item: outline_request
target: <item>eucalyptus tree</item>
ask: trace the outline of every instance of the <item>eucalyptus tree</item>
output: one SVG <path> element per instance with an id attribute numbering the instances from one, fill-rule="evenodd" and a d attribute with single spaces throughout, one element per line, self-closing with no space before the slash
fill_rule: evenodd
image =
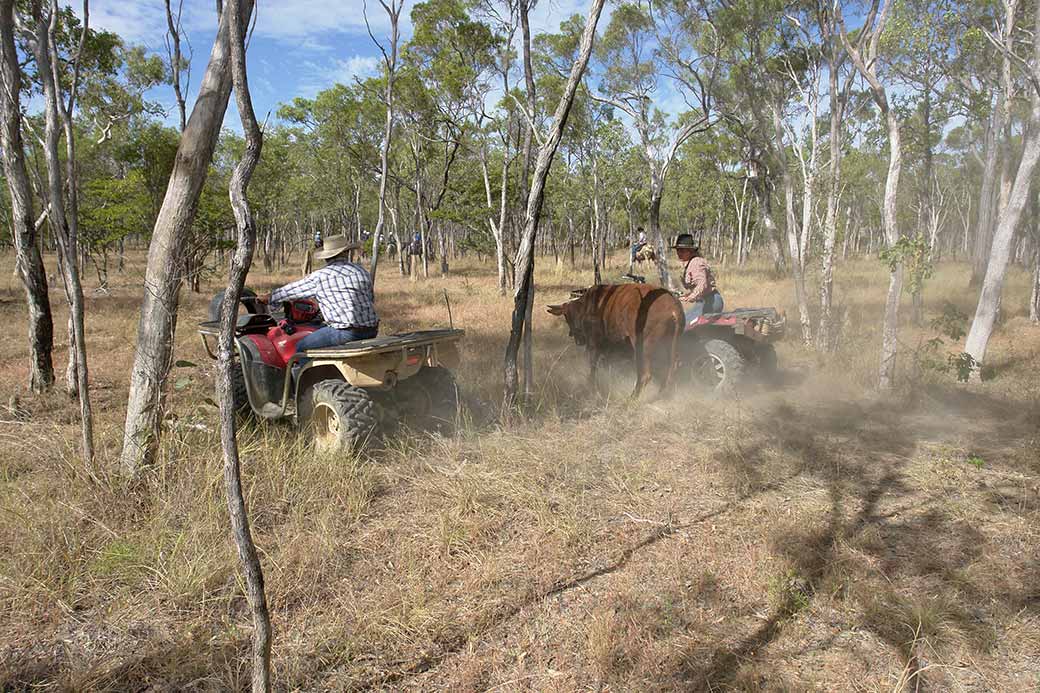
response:
<path id="1" fill-rule="evenodd" d="M 507 408 L 513 408 L 518 404 L 519 390 L 517 358 L 525 330 L 529 333 L 531 323 L 529 317 L 532 311 L 535 251 L 535 244 L 543 206 L 546 181 L 565 128 L 572 105 L 592 53 L 597 26 L 605 0 L 593 0 L 583 30 L 578 52 L 562 94 L 556 105 L 546 131 L 541 137 L 524 219 L 524 225 L 516 257 L 517 278 L 510 333 L 504 360 L 505 402 Z M 526 366 L 530 369 L 532 365 L 529 359 Z"/>
<path id="2" fill-rule="evenodd" d="M 307 180 L 310 191 L 309 212 L 325 225 L 331 216 L 344 233 L 350 232 L 352 218 L 359 234 L 361 229 L 362 205 L 362 190 L 370 187 L 381 175 L 380 154 L 385 125 L 386 106 L 383 102 L 385 91 L 385 77 L 374 77 L 348 85 L 337 84 L 320 92 L 312 99 L 297 98 L 279 108 L 278 116 L 289 123 L 305 164 L 300 173 Z"/>
<path id="3" fill-rule="evenodd" d="M 809 6 L 790 0 L 743 0 L 729 5 L 717 13 L 717 25 L 724 34 L 725 58 L 729 66 L 725 95 L 727 118 L 731 127 L 744 142 L 746 166 L 758 199 L 762 223 L 768 236 L 778 238 L 779 232 L 773 208 L 772 188 L 778 180 L 783 202 L 787 246 L 803 343 L 811 342 L 812 331 L 805 274 L 814 221 L 816 184 L 820 166 L 820 87 L 823 71 L 823 59 L 815 35 L 811 32 Z M 798 176 L 801 180 L 801 200 L 797 199 L 795 186 Z M 781 253 L 774 251 L 774 263 L 779 266 Z"/>
<path id="4" fill-rule="evenodd" d="M 385 47 L 372 34 L 369 27 L 369 35 L 380 50 L 384 72 L 385 89 L 383 97 L 386 109 L 385 124 L 380 149 L 379 200 L 376 225 L 373 235 L 372 253 L 370 271 L 374 283 L 377 271 L 380 247 L 384 226 L 389 160 L 394 119 L 394 81 L 397 69 L 400 18 L 405 0 L 379 0 L 390 21 L 390 28 L 389 48 Z"/>
<path id="5" fill-rule="evenodd" d="M 12 216 L 12 233 L 16 254 L 16 271 L 24 287 L 29 320 L 28 328 L 29 344 L 29 389 L 38 393 L 47 390 L 54 382 L 52 355 L 53 343 L 53 322 L 49 300 L 46 273 L 37 242 L 37 234 L 46 217 L 35 218 L 32 192 L 24 155 L 24 144 L 22 138 L 21 96 L 24 86 L 15 39 L 14 0 L 1 0 L 0 5 L 0 106 L 0 145 L 2 149 L 4 176 L 10 197 Z"/>
<path id="6" fill-rule="evenodd" d="M 845 122 L 856 74 L 855 69 L 850 66 L 837 28 L 832 4 L 822 0 L 818 0 L 815 9 L 816 20 L 822 44 L 823 57 L 827 65 L 829 114 L 829 125 L 827 134 L 829 149 L 828 173 L 821 259 L 821 271 L 819 288 L 820 310 L 816 334 L 816 348 L 820 351 L 832 351 L 836 345 L 836 328 L 833 322 L 833 277 L 842 181 L 842 160 L 847 141 Z"/>
<path id="7" fill-rule="evenodd" d="M 952 61 L 957 51 L 957 42 L 960 31 L 956 17 L 962 6 L 950 0 L 900 0 L 894 3 L 881 43 L 881 50 L 887 55 L 886 64 L 894 83 L 905 86 L 900 99 L 902 108 L 912 114 L 905 120 L 904 127 L 908 147 L 915 145 L 920 154 L 920 175 L 915 178 L 916 196 L 921 200 L 919 225 L 924 226 L 932 206 L 932 197 L 935 190 L 935 149 L 941 143 L 943 131 L 953 114 L 954 102 L 946 92 Z"/>
<path id="8" fill-rule="evenodd" d="M 496 58 L 498 39 L 490 27 L 470 13 L 469 8 L 462 0 L 429 0 L 414 6 L 411 13 L 413 36 L 404 49 L 404 61 L 410 74 L 407 119 L 416 172 L 415 189 L 421 206 L 420 233 L 424 249 L 437 213 L 448 191 L 452 167 L 457 159 L 460 147 L 468 132 L 478 127 Z M 448 273 L 445 235 L 441 227 L 438 234 L 442 275 Z M 433 176 L 428 167 L 431 158 L 439 164 L 439 175 Z M 424 275 L 428 274 L 428 252 L 423 251 Z M 430 156 L 430 148 L 437 150 L 437 156 Z"/>
<path id="9" fill-rule="evenodd" d="M 182 22 L 183 10 L 183 0 L 177 0 L 177 7 L 175 11 L 170 0 L 164 0 L 165 12 L 168 28 L 164 40 L 167 53 L 168 65 L 178 111 L 179 123 L 179 129 L 182 133 L 186 126 L 186 102 L 185 93 L 190 89 L 190 72 L 191 48 L 184 31 Z M 185 56 L 183 50 L 186 46 L 189 53 Z"/>
<path id="10" fill-rule="evenodd" d="M 957 54 L 951 73 L 957 77 L 967 117 L 985 122 L 983 173 L 978 189 L 977 220 L 973 239 L 971 285 L 978 285 L 983 279 L 997 220 L 1010 192 L 1013 161 L 1011 146 L 1012 114 L 1020 85 L 1013 64 L 1022 6 L 1021 0 L 994 0 L 993 2 L 969 3 L 959 10 Z"/>
<path id="11" fill-rule="evenodd" d="M 1030 106 L 1022 153 L 1007 204 L 999 215 L 978 303 L 973 321 L 966 339 L 965 351 L 979 368 L 983 364 L 999 308 L 1006 271 L 1010 260 L 1014 237 L 1031 194 L 1036 195 L 1034 174 L 1040 155 L 1040 3 L 1036 3 L 1032 30 L 1028 33 L 1021 26 L 1012 37 L 990 37 L 1005 52 L 1005 62 L 1012 63 L 1024 74 L 1030 95 Z M 1014 47 L 1025 44 L 1031 47 L 1030 53 L 1020 52 Z"/>
<path id="12" fill-rule="evenodd" d="M 253 541 L 242 486 L 237 438 L 233 371 L 238 367 L 235 355 L 235 323 L 243 287 L 250 268 L 256 241 L 256 228 L 246 191 L 261 154 L 263 137 L 253 109 L 248 83 L 245 54 L 245 35 L 252 12 L 252 7 L 243 8 L 243 0 L 228 0 L 225 11 L 229 16 L 229 47 L 233 85 L 245 140 L 242 157 L 235 166 L 229 182 L 229 198 L 234 211 L 237 230 L 237 245 L 230 262 L 228 282 L 220 308 L 220 333 L 218 339 L 217 379 L 220 416 L 220 433 L 224 467 L 223 472 L 229 517 L 245 579 L 247 598 L 253 618 L 251 693 L 269 693 L 271 689 L 271 624 L 259 555 Z"/>
<path id="13" fill-rule="evenodd" d="M 890 277 L 882 328 L 882 341 L 878 385 L 882 391 L 893 388 L 898 348 L 898 327 L 899 305 L 903 284 L 904 262 L 897 247 L 901 237 L 898 225 L 898 198 L 899 182 L 902 169 L 902 155 L 899 117 L 889 98 L 888 89 L 879 76 L 880 41 L 888 18 L 892 0 L 887 0 L 879 7 L 879 0 L 872 0 L 859 31 L 863 40 L 856 46 L 852 45 L 840 8 L 836 14 L 839 34 L 847 52 L 856 68 L 869 85 L 871 95 L 885 123 L 888 140 L 889 162 L 885 182 L 883 209 L 883 228 L 887 248 L 893 253 L 890 257 Z"/>
<path id="14" fill-rule="evenodd" d="M 70 356 L 66 379 L 69 393 L 79 398 L 81 423 L 81 452 L 88 465 L 94 460 L 93 414 L 90 402 L 82 285 L 80 275 L 78 202 L 79 186 L 77 175 L 73 118 L 82 62 L 87 55 L 89 5 L 84 2 L 82 26 L 69 12 L 62 14 L 53 0 L 46 7 L 41 0 L 32 0 L 24 17 L 23 35 L 35 62 L 36 74 L 44 98 L 44 133 L 41 141 L 46 169 L 46 197 L 49 210 L 48 218 L 59 248 L 66 296 L 69 306 L 69 332 Z M 79 34 L 74 51 L 63 55 L 59 40 L 59 25 L 63 26 L 65 36 Z M 64 171 L 61 162 L 60 141 L 64 133 L 66 147 Z"/>
<path id="15" fill-rule="evenodd" d="M 121 459 L 122 472 L 132 478 L 155 460 L 159 448 L 165 411 L 165 386 L 171 367 L 179 297 L 183 274 L 179 264 L 223 120 L 231 90 L 229 51 L 229 12 L 221 14 L 209 62 L 199 86 L 199 92 L 181 139 L 165 197 L 153 230 L 144 282 L 143 299 L 131 378 Z M 251 17 L 253 0 L 242 0 L 241 14 Z"/>
<path id="16" fill-rule="evenodd" d="M 655 12 L 633 3 L 623 3 L 614 10 L 597 52 L 597 75 L 601 82 L 591 93 L 595 99 L 615 107 L 627 115 L 639 137 L 642 155 L 649 174 L 649 226 L 656 249 L 659 278 L 664 287 L 671 285 L 660 222 L 660 210 L 667 174 L 680 146 L 694 134 L 709 129 L 717 119 L 714 90 L 720 70 L 718 34 L 713 22 L 710 4 L 692 4 L 679 0 L 672 0 L 655 7 Z M 654 104 L 652 97 L 666 82 L 682 97 L 686 111 L 670 115 Z"/>
<path id="17" fill-rule="evenodd" d="M 494 69 L 501 81 L 503 97 L 486 124 L 481 121 L 483 132 L 479 138 L 478 153 L 484 185 L 487 210 L 487 225 L 494 240 L 499 292 L 504 295 L 507 285 L 512 279 L 511 271 L 507 277 L 507 258 L 506 243 L 510 169 L 518 154 L 512 146 L 512 131 L 520 122 L 519 112 L 511 86 L 511 78 L 515 56 L 513 41 L 520 22 L 518 3 L 514 0 L 506 0 L 504 13 L 495 0 L 488 0 L 479 7 L 498 38 L 494 59 Z M 500 144 L 498 151 L 501 165 L 495 168 L 499 175 L 498 186 L 493 186 L 489 167 L 492 132 Z M 497 195 L 497 216 L 495 213 Z"/>

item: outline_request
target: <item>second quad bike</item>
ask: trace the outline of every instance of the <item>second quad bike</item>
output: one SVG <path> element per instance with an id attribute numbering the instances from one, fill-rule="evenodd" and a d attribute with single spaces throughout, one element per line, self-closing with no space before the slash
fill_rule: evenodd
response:
<path id="1" fill-rule="evenodd" d="M 733 393 L 751 372 L 756 372 L 761 378 L 770 379 L 777 374 L 777 357 L 774 344 L 784 336 L 786 317 L 774 308 L 745 308 L 714 314 L 705 314 L 688 322 L 682 337 L 681 368 L 696 382 L 722 395 Z M 639 283 L 645 283 L 645 277 L 628 273 L 622 278 Z"/>
<path id="2" fill-rule="evenodd" d="M 417 427 L 445 432 L 453 425 L 458 411 L 459 395 L 453 372 L 460 360 L 458 345 L 465 333 L 458 329 L 438 329 L 375 337 L 342 345 L 296 353 L 296 345 L 302 338 L 323 326 L 317 303 L 310 299 L 289 301 L 273 312 L 263 312 L 252 291 L 245 291 L 241 302 L 248 312 L 238 315 L 235 331 L 237 361 L 233 373 L 233 395 L 236 411 L 269 420 L 288 419 L 312 435 L 317 449 L 333 452 L 357 449 L 375 435 L 405 421 Z M 219 334 L 219 310 L 222 294 L 216 295 L 211 303 L 209 320 L 199 324 L 199 332 L 209 357 L 217 358 L 212 342 Z"/>
<path id="3" fill-rule="evenodd" d="M 773 308 L 746 308 L 715 314 L 701 315 L 688 323 L 682 339 L 682 364 L 696 381 L 720 394 L 729 394 L 736 390 L 751 370 L 764 379 L 772 379 L 777 373 L 777 358 L 774 343 L 782 337 L 785 325 L 785 318 Z"/>

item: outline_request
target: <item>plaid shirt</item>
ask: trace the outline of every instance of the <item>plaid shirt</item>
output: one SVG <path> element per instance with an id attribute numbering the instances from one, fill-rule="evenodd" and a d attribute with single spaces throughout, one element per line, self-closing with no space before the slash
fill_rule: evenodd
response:
<path id="1" fill-rule="evenodd" d="M 340 329 L 377 326 L 379 321 L 374 304 L 373 282 L 367 271 L 359 265 L 341 259 L 330 263 L 306 276 L 271 293 L 270 301 L 274 303 L 289 300 L 312 297 L 317 300 L 323 317 L 328 325 Z"/>

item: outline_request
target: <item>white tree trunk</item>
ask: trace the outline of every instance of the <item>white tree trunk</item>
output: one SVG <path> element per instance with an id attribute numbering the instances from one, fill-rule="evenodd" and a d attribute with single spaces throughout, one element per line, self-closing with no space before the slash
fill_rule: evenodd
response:
<path id="1" fill-rule="evenodd" d="M 1035 324 L 1040 323 L 1040 235 L 1034 245 L 1034 264 L 1032 278 L 1032 285 L 1029 310 L 1030 312 L 1030 321 Z"/>
<path id="2" fill-rule="evenodd" d="M 79 60 L 77 55 L 67 107 L 61 92 L 60 67 L 57 45 L 58 13 L 57 2 L 51 2 L 49 12 L 44 12 L 41 1 L 32 3 L 33 17 L 36 23 L 32 45 L 37 65 L 37 73 L 43 86 L 45 114 L 45 138 L 44 147 L 51 221 L 63 260 L 62 264 L 69 307 L 70 359 L 80 406 L 82 439 L 81 448 L 84 459 L 88 464 L 94 462 L 93 421 L 89 395 L 89 382 L 84 327 L 83 295 L 79 269 L 79 259 L 77 199 L 78 185 L 75 167 L 75 140 L 71 118 L 78 78 Z M 59 155 L 59 145 L 62 127 L 66 135 L 66 173 L 62 174 Z M 84 25 L 78 51 L 82 53 L 89 20 L 88 5 L 84 4 Z"/>
<path id="3" fill-rule="evenodd" d="M 390 49 L 389 54 L 383 51 L 384 64 L 386 72 L 386 83 L 384 96 L 386 109 L 384 130 L 380 153 L 380 171 L 379 200 L 376 227 L 372 237 L 373 242 L 370 273 L 373 284 L 376 278 L 382 236 L 385 220 L 386 194 L 387 179 L 389 172 L 389 153 L 391 145 L 394 117 L 393 111 L 394 101 L 394 86 L 398 48 L 399 28 L 399 19 L 404 0 L 389 0 L 389 4 L 379 0 L 389 17 L 391 26 Z"/>
<path id="4" fill-rule="evenodd" d="M 228 31 L 229 16 L 225 11 L 221 18 L 208 65 L 201 82 L 197 99 L 181 139 L 164 200 L 155 224 L 149 249 L 137 343 L 133 362 L 120 464 L 124 476 L 133 477 L 144 467 L 153 463 L 158 452 L 165 407 L 165 388 L 172 362 L 179 294 L 183 278 L 180 261 L 224 117 L 232 85 L 230 69 Z M 252 12 L 253 0 L 242 0 L 242 14 L 248 16 Z"/>
<path id="5" fill-rule="evenodd" d="M 820 314 L 817 328 L 816 347 L 818 351 L 829 352 L 835 347 L 835 327 L 832 323 L 834 261 L 838 210 L 841 182 L 842 149 L 841 144 L 844 112 L 852 79 L 847 80 L 844 90 L 839 87 L 839 63 L 840 57 L 838 41 L 828 27 L 830 112 L 829 145 L 830 157 L 827 196 L 823 235 L 823 250 L 821 260 L 820 295 Z M 843 258 L 847 250 L 848 234 L 846 230 L 842 253 Z"/>
<path id="6" fill-rule="evenodd" d="M 879 389 L 884 390 L 890 389 L 894 384 L 896 361 L 898 350 L 898 321 L 899 305 L 903 284 L 903 263 L 899 260 L 890 275 L 888 294 L 886 300 L 882 334 L 882 344 L 879 374 Z M 897 200 L 899 180 L 901 172 L 901 145 L 898 120 L 894 110 L 888 109 L 886 120 L 889 140 L 890 158 L 886 182 L 884 204 L 884 229 L 887 244 L 891 247 L 898 242 L 900 235 L 897 223 Z"/>
<path id="7" fill-rule="evenodd" d="M 54 381 L 52 356 L 53 340 L 53 321 L 49 300 L 46 272 L 38 246 L 37 225 L 34 216 L 32 191 L 26 167 L 21 129 L 20 92 L 22 84 L 22 76 L 14 40 L 14 0 L 1 0 L 0 5 L 0 106 L 0 147 L 2 155 L 4 175 L 11 201 L 12 221 L 11 231 L 16 252 L 16 273 L 24 287 L 29 320 L 28 328 L 29 346 L 29 386 L 31 391 L 39 393 L 49 389 Z"/>
<path id="8" fill-rule="evenodd" d="M 874 100 L 886 120 L 886 126 L 889 142 L 889 164 L 886 179 L 883 207 L 883 221 L 885 242 L 892 248 L 901 238 L 897 223 L 897 199 L 901 169 L 901 144 L 898 117 L 890 105 L 886 90 L 879 80 L 876 71 L 878 45 L 886 23 L 887 13 L 892 3 L 886 0 L 878 18 L 878 0 L 874 0 L 867 14 L 868 24 L 861 31 L 868 32 L 869 46 L 866 58 L 850 43 L 840 8 L 836 6 L 841 39 L 858 71 L 868 83 Z M 881 352 L 878 385 L 883 391 L 893 388 L 898 346 L 898 314 L 903 282 L 903 262 L 897 259 L 891 272 L 883 319 Z"/>
<path id="9" fill-rule="evenodd" d="M 1007 267 L 1010 259 L 1014 236 L 1029 196 L 1033 173 L 1040 155 L 1040 95 L 1033 93 L 1030 120 L 1023 152 L 1006 207 L 999 216 L 979 299 L 974 318 L 965 343 L 965 352 L 971 356 L 980 367 L 984 363 L 988 342 L 994 329 Z M 1040 77 L 1040 32 L 1035 32 L 1035 71 Z M 1040 5 L 1038 5 L 1038 17 L 1040 17 Z"/>

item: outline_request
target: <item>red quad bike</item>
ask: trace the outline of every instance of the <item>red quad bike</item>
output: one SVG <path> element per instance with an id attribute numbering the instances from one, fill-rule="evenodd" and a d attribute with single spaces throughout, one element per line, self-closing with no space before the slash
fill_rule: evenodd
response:
<path id="1" fill-rule="evenodd" d="M 291 419 L 301 431 L 311 434 L 317 449 L 330 452 L 355 450 L 378 433 L 386 433 L 405 420 L 417 428 L 447 431 L 455 421 L 458 411 L 459 395 L 452 370 L 460 361 L 458 345 L 465 331 L 456 329 L 427 330 L 361 340 L 339 346 L 296 352 L 296 343 L 323 325 L 317 302 L 311 299 L 287 301 L 273 313 L 263 312 L 254 292 L 245 289 L 241 301 L 247 312 L 238 315 L 235 332 L 237 362 L 233 372 L 233 394 L 236 411 L 270 420 Z M 210 320 L 199 324 L 199 331 L 209 356 L 217 358 L 211 341 L 219 335 L 220 292 L 210 303 Z M 289 377 L 294 365 L 306 356 L 308 360 L 297 368 L 296 378 Z"/>
<path id="2" fill-rule="evenodd" d="M 777 357 L 774 344 L 782 338 L 786 324 L 785 316 L 773 308 L 746 308 L 715 314 L 703 315 L 687 323 L 682 339 L 680 366 L 694 383 L 708 388 L 718 395 L 727 395 L 735 392 L 748 375 L 754 374 L 766 381 L 774 379 L 777 372 Z M 645 277 L 628 274 L 623 278 L 639 283 L 645 283 Z"/>

